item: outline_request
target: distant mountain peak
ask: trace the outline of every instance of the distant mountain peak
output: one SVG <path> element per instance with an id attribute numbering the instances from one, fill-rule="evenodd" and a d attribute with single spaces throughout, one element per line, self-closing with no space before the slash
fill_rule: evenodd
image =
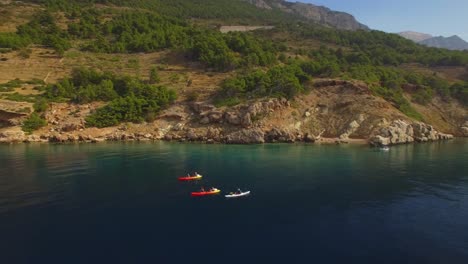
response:
<path id="1" fill-rule="evenodd" d="M 418 32 L 412 31 L 404 31 L 397 34 L 407 39 L 411 40 L 415 42 L 419 42 L 424 40 L 429 39 L 433 37 L 432 35 Z"/>
<path id="2" fill-rule="evenodd" d="M 435 37 L 428 34 L 418 32 L 410 31 L 405 31 L 397 34 L 405 38 L 426 46 L 439 48 L 443 48 L 451 50 L 468 50 L 468 42 L 467 42 L 457 35 L 455 35 L 448 37 L 439 36 Z"/>
<path id="3" fill-rule="evenodd" d="M 467 42 L 460 37 L 456 35 L 454 35 L 450 37 L 446 37 L 440 36 L 431 38 L 418 42 L 420 44 L 425 45 L 431 47 L 443 48 L 451 50 L 468 50 L 468 42 Z"/>
<path id="4" fill-rule="evenodd" d="M 290 2 L 283 0 L 244 0 L 254 5 L 259 8 L 266 9 L 278 9 L 284 12 L 290 13 L 322 25 L 324 25 L 346 30 L 370 30 L 367 26 L 358 22 L 353 15 L 344 12 L 334 11 L 326 7 L 314 5 L 314 4 L 298 2 Z"/>

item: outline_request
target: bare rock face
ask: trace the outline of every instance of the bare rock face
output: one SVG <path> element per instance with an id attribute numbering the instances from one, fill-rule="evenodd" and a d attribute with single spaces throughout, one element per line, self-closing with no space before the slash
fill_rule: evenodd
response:
<path id="1" fill-rule="evenodd" d="M 0 142 L 6 143 L 15 142 L 21 142 L 25 141 L 26 137 L 25 133 L 23 131 L 19 130 L 8 130 L 6 131 L 0 132 Z"/>
<path id="2" fill-rule="evenodd" d="M 274 128 L 270 130 L 270 131 L 266 133 L 265 138 L 267 142 L 275 143 L 276 142 L 283 142 L 292 143 L 296 141 L 296 134 L 298 134 L 290 131 L 291 130 L 276 128 Z"/>
<path id="3" fill-rule="evenodd" d="M 232 125 L 236 125 L 236 126 L 241 124 L 241 119 L 237 113 L 235 112 L 226 112 L 225 117 L 225 119 L 227 123 Z"/>
<path id="4" fill-rule="evenodd" d="M 70 123 L 66 123 L 61 126 L 60 130 L 64 132 L 70 132 L 79 130 L 84 128 L 83 124 Z"/>
<path id="5" fill-rule="evenodd" d="M 213 104 L 209 104 L 202 102 L 195 102 L 191 104 L 192 109 L 197 113 L 200 113 L 210 111 L 216 108 L 214 107 L 216 106 L 211 105 Z"/>
<path id="6" fill-rule="evenodd" d="M 250 113 L 246 113 L 242 118 L 241 121 L 241 125 L 244 127 L 248 127 L 252 125 L 252 121 Z"/>
<path id="7" fill-rule="evenodd" d="M 465 137 L 468 137 L 468 122 L 467 120 L 461 128 L 462 132 Z"/>
<path id="8" fill-rule="evenodd" d="M 341 134 L 339 138 L 342 140 L 350 139 L 349 138 L 349 136 L 355 132 L 360 126 L 360 122 L 359 124 L 358 121 L 354 120 L 349 124 L 347 129 Z"/>
<path id="9" fill-rule="evenodd" d="M 186 138 L 191 141 L 196 141 L 200 139 L 201 137 L 201 136 L 197 134 L 197 132 L 193 129 L 188 129 L 186 133 Z"/>
<path id="10" fill-rule="evenodd" d="M 223 110 L 217 109 L 211 105 L 206 105 L 198 103 L 193 104 L 192 107 L 199 115 L 199 123 L 203 125 L 224 123 L 236 126 L 241 126 L 245 128 L 252 126 L 252 118 L 266 116 L 273 112 L 285 107 L 289 107 L 289 102 L 285 99 L 270 99 L 266 101 L 262 101 L 244 105 L 240 105 Z"/>
<path id="11" fill-rule="evenodd" d="M 447 134 L 442 133 L 437 131 L 431 126 L 421 122 L 413 123 L 401 120 L 396 120 L 386 127 L 382 128 L 375 136 L 370 139 L 370 143 L 374 145 L 389 145 L 410 143 L 415 141 L 420 142 L 434 141 L 441 140 L 453 139 L 453 135 Z"/>
<path id="12" fill-rule="evenodd" d="M 58 134 L 54 134 L 49 137 L 49 142 L 56 143 L 62 143 L 69 142 L 69 137 L 66 135 Z"/>
<path id="13" fill-rule="evenodd" d="M 259 8 L 263 9 L 267 9 L 270 10 L 273 8 L 267 4 L 264 0 L 245 0 L 248 2 L 254 5 Z"/>
<path id="14" fill-rule="evenodd" d="M 256 7 L 269 10 L 275 8 L 287 13 L 290 13 L 322 25 L 332 26 L 339 29 L 350 30 L 368 30 L 368 27 L 360 23 L 350 14 L 342 12 L 333 11 L 325 7 L 298 2 L 290 2 L 282 0 L 244 0 L 252 4 L 256 6 Z"/>
<path id="15" fill-rule="evenodd" d="M 259 129 L 242 129 L 244 130 L 237 131 L 228 135 L 226 138 L 226 143 L 233 144 L 258 144 L 265 143 L 265 135 L 263 131 Z"/>
<path id="16" fill-rule="evenodd" d="M 306 133 L 303 138 L 304 142 L 312 143 L 316 141 L 316 137 L 313 135 L 309 133 Z"/>
<path id="17" fill-rule="evenodd" d="M 209 128 L 206 133 L 207 142 L 209 140 L 211 140 L 213 142 L 220 142 L 222 139 L 222 130 L 218 128 Z"/>

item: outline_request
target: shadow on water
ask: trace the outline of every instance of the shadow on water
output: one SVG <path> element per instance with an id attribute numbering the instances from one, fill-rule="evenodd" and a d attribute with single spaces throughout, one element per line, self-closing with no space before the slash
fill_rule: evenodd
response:
<path id="1" fill-rule="evenodd" d="M 2 256 L 10 263 L 146 263 L 150 261 L 161 263 L 195 262 L 207 256 L 230 263 L 245 258 L 253 262 L 309 262 L 313 260 L 323 263 L 393 263 L 397 262 L 432 263 L 465 263 L 468 259 L 468 166 L 468 140 L 459 140 L 450 142 L 397 146 L 386 152 L 362 146 L 286 145 L 282 144 L 241 146 L 153 143 L 126 143 L 59 145 L 18 145 L 0 146 L 0 232 L 4 238 L 0 245 L 7 253 Z M 215 186 L 228 193 L 239 188 L 252 191 L 252 195 L 244 199 L 227 200 L 221 196 L 192 199 L 189 193 L 202 187 Z M 176 178 L 194 170 L 205 176 L 201 182 L 179 183 Z"/>

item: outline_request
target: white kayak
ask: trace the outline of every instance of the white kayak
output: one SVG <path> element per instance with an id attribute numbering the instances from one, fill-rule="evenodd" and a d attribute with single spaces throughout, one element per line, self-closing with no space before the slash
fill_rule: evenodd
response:
<path id="1" fill-rule="evenodd" d="M 245 191 L 247 192 L 235 193 L 231 193 L 227 195 L 224 196 L 227 198 L 234 198 L 246 196 L 250 194 L 250 191 Z"/>

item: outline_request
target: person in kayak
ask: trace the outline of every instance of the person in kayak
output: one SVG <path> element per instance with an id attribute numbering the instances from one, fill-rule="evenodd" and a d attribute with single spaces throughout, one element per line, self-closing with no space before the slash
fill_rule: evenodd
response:
<path id="1" fill-rule="evenodd" d="M 201 187 L 201 191 L 204 192 L 205 192 L 205 191 L 204 187 Z"/>
<path id="2" fill-rule="evenodd" d="M 242 194 L 242 192 L 239 188 L 237 190 L 237 194 Z"/>

